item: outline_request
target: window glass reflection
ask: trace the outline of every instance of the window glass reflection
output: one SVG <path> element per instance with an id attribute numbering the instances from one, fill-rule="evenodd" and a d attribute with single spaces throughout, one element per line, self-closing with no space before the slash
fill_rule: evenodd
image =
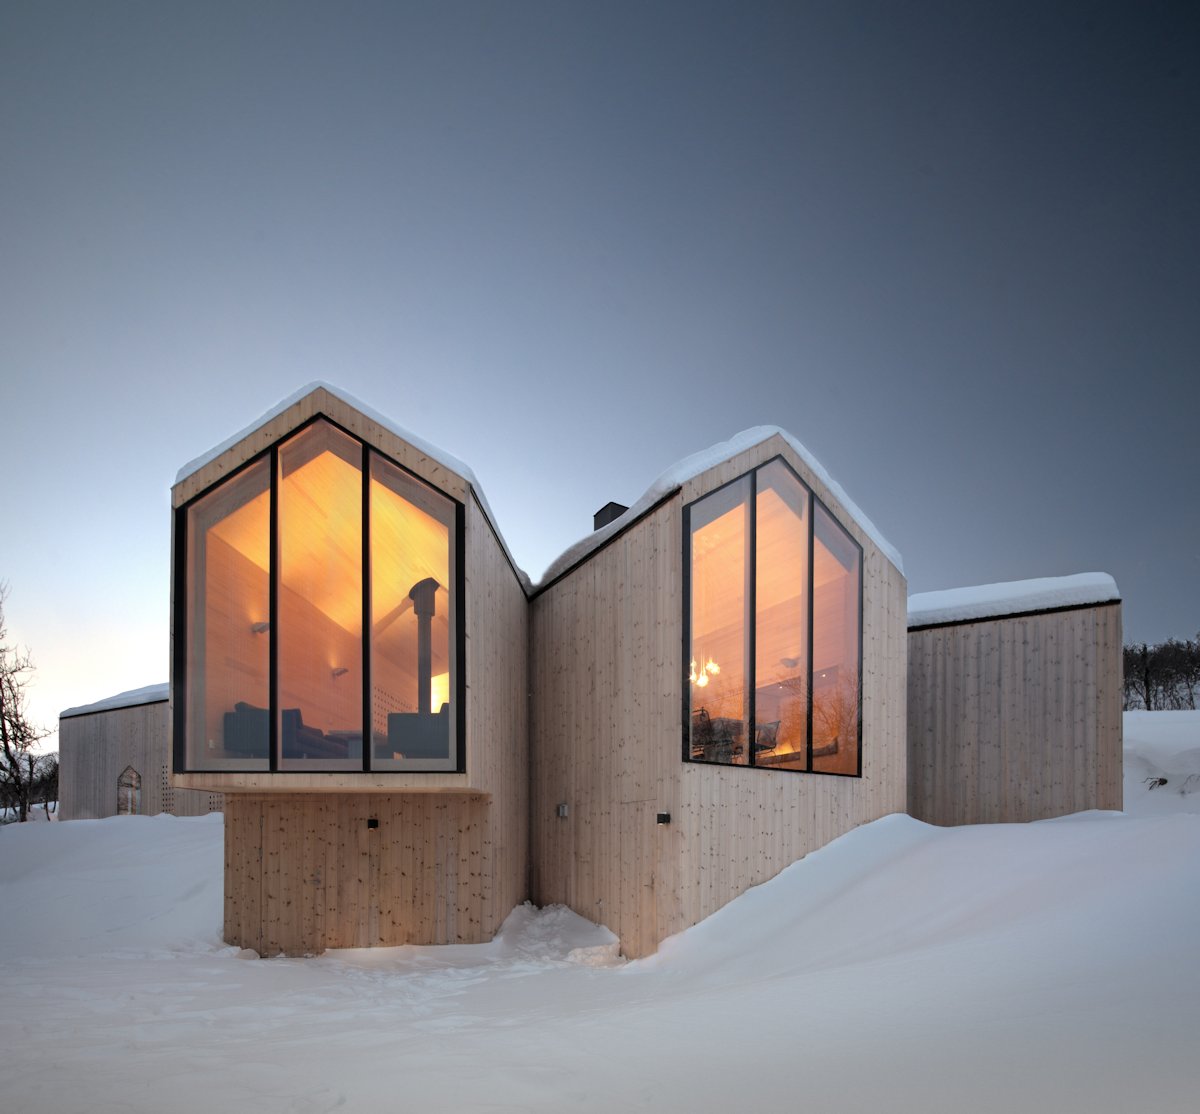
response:
<path id="1" fill-rule="evenodd" d="M 856 776 L 860 775 L 861 612 L 862 550 L 854 539 L 819 502 L 782 458 L 777 458 L 685 507 L 689 572 L 686 758 L 699 761 Z"/>
<path id="2" fill-rule="evenodd" d="M 746 611 L 747 601 L 750 483 L 748 475 L 694 503 L 690 509 L 691 590 L 691 658 L 687 683 L 690 688 L 690 755 L 694 760 L 743 765 L 749 761 L 747 719 L 748 631 Z"/>
<path id="3" fill-rule="evenodd" d="M 851 538 L 820 505 L 814 514 L 814 583 L 812 753 L 812 770 L 829 773 L 853 774 L 858 772 L 859 730 L 859 609 L 861 569 L 861 552 Z"/>
<path id="4" fill-rule="evenodd" d="M 362 445 L 325 422 L 319 420 L 286 442 L 279 450 L 279 585 L 277 603 L 279 769 L 362 768 L 363 684 L 362 639 Z"/>
<path id="5" fill-rule="evenodd" d="M 454 503 L 392 464 L 372 454 L 370 497 L 371 558 L 372 768 L 453 769 L 456 761 L 451 703 L 455 620 L 453 548 Z"/>
<path id="6" fill-rule="evenodd" d="M 270 465 L 264 458 L 198 500 L 188 509 L 187 536 L 189 540 L 187 605 L 188 661 L 185 688 L 187 763 L 191 769 L 269 769 L 269 585 Z"/>
<path id="7" fill-rule="evenodd" d="M 808 654 L 808 490 L 781 461 L 774 461 L 758 470 L 756 505 L 755 724 L 754 763 L 792 769 L 807 768 Z"/>

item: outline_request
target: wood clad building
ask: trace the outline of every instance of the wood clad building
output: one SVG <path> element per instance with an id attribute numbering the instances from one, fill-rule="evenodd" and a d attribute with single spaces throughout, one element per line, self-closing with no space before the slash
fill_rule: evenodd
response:
<path id="1" fill-rule="evenodd" d="M 685 479 L 655 506 L 537 592 L 532 601 L 531 670 L 536 679 L 531 710 L 533 900 L 562 903 L 616 931 L 627 957 L 648 954 L 667 936 L 693 925 L 747 889 L 859 824 L 905 808 L 905 581 L 896 560 L 790 441 L 776 433 Z M 814 515 L 828 515 L 830 526 L 808 528 Z M 834 531 L 843 554 L 823 544 Z M 840 687 L 828 683 L 840 666 Z"/>
<path id="2" fill-rule="evenodd" d="M 690 463 L 633 508 L 605 507 L 603 527 L 537 592 L 515 569 L 468 469 L 321 384 L 287 401 L 242 435 L 182 470 L 175 487 L 171 717 L 176 787 L 226 794 L 226 939 L 267 953 L 320 951 L 324 947 L 487 940 L 520 900 L 560 901 L 616 930 L 626 955 L 641 955 L 837 834 L 904 806 L 904 580 L 898 558 L 801 446 L 776 429 L 756 429 Z"/>
<path id="3" fill-rule="evenodd" d="M 223 792 L 226 800 L 225 939 L 267 953 L 304 954 L 334 947 L 487 941 L 528 891 L 527 611 L 524 587 L 467 471 L 319 385 L 287 402 L 236 441 L 184 469 L 171 494 L 175 510 L 172 651 L 173 755 L 177 787 Z"/>
<path id="4" fill-rule="evenodd" d="M 515 566 L 469 468 L 320 383 L 285 401 L 246 431 L 181 470 L 173 490 L 171 701 L 121 713 L 169 736 L 174 800 L 225 801 L 225 939 L 267 954 L 309 954 L 330 947 L 487 941 L 520 901 L 560 902 L 617 932 L 625 956 L 637 957 L 853 827 L 904 809 L 941 823 L 1028 817 L 1120 803 L 1120 615 L 1114 596 L 1037 614 L 938 614 L 915 625 L 899 556 L 801 445 L 773 426 L 748 431 L 666 472 L 631 509 L 611 503 L 596 515 L 596 531 L 562 556 L 535 588 Z M 81 716 L 64 718 L 64 808 L 93 781 L 112 797 L 129 760 L 84 753 Z M 142 770 L 142 812 L 165 807 L 149 793 Z"/>
<path id="5" fill-rule="evenodd" d="M 923 594 L 912 597 L 909 608 L 908 735 L 908 811 L 918 819 L 942 825 L 1033 821 L 1089 809 L 1122 808 L 1122 651 L 1121 606 L 1115 582 L 1103 573 L 1072 576 Z"/>
<path id="6" fill-rule="evenodd" d="M 168 713 L 169 689 L 167 683 L 119 694 L 91 705 L 67 709 L 59 719 L 59 818 L 65 820 L 102 818 L 115 815 L 171 813 L 184 817 L 222 810 L 221 794 L 203 791 L 176 789 L 171 782 Z"/>

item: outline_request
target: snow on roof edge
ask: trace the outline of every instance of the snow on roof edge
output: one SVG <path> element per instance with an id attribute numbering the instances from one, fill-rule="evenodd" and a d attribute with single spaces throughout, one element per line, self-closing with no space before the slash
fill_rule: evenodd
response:
<path id="1" fill-rule="evenodd" d="M 516 562 L 476 476 L 470 466 L 457 457 L 404 428 L 360 400 L 328 382 L 318 380 L 309 383 L 282 400 L 240 431 L 181 467 L 174 480 L 177 485 L 301 400 L 321 388 L 463 479 L 469 484 L 527 595 L 531 588 L 530 577 Z"/>
<path id="2" fill-rule="evenodd" d="M 956 588 L 911 595 L 908 601 L 908 627 L 927 626 L 1003 616 L 1013 614 L 1119 601 L 1120 594 L 1113 576 L 1100 571 Z"/>
<path id="3" fill-rule="evenodd" d="M 90 704 L 66 709 L 59 714 L 61 719 L 91 713 L 164 701 L 169 698 L 169 684 L 165 682 L 120 693 Z"/>
<path id="4" fill-rule="evenodd" d="M 631 524 L 659 501 L 676 490 L 689 480 L 776 435 L 781 436 L 814 476 L 824 484 L 832 496 L 898 570 L 903 573 L 902 557 L 854 502 L 846 494 L 844 490 L 798 439 L 779 426 L 763 425 L 741 431 L 729 439 L 687 456 L 664 470 L 626 511 L 600 529 L 588 534 L 562 552 L 532 585 L 534 591 L 542 588 L 588 556 L 612 537 Z"/>

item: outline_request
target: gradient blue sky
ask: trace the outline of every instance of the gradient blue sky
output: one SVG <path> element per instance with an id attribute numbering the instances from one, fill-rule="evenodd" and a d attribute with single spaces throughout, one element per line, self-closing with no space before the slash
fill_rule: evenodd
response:
<path id="1" fill-rule="evenodd" d="M 780 424 L 802 439 L 903 554 L 911 591 L 1092 570 L 1112 572 L 1124 593 L 1127 637 L 1154 640 L 1200 630 L 1197 428 L 1200 423 L 1200 11 L 1194 3 L 440 4 L 0 3 L 0 406 L 5 478 L 0 485 L 0 576 L 12 585 L 7 618 L 40 665 L 32 710 L 49 726 L 62 708 L 167 678 L 170 487 L 177 469 L 313 378 L 327 379 L 473 465 L 518 561 L 535 577 L 609 499 L 629 503 L 671 462 L 756 423 Z"/>

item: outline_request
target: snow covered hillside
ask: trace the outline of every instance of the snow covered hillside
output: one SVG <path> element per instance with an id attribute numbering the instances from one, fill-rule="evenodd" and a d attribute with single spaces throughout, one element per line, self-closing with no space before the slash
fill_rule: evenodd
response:
<path id="1" fill-rule="evenodd" d="M 561 908 L 517 910 L 490 946 L 337 952 L 317 959 L 260 961 L 221 944 L 221 819 L 130 818 L 6 827 L 0 833 L 4 957 L 0 972 L 0 1111 L 435 1111 L 610 1110 L 1192 1112 L 1200 1108 L 1200 713 L 1141 713 L 1126 715 L 1126 814 L 1091 814 L 1034 824 L 937 829 L 897 815 L 857 830 L 785 871 L 636 964 L 617 961 L 610 934 Z"/>

